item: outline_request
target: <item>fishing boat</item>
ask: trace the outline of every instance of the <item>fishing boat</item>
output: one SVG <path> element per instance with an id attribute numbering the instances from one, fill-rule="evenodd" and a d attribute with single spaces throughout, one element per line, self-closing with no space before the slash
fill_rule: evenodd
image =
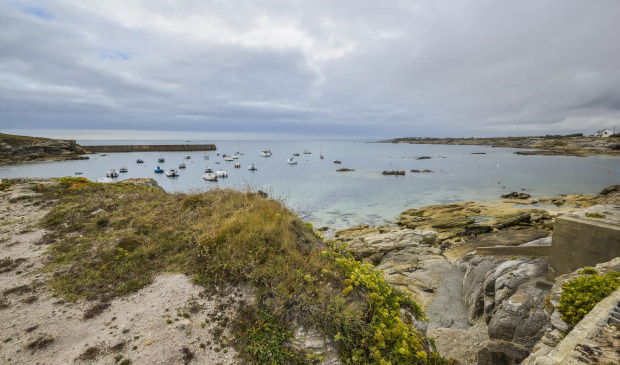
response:
<path id="1" fill-rule="evenodd" d="M 111 178 L 116 178 L 120 175 L 119 174 L 116 170 L 112 169 L 106 173 L 106 177 Z"/>
<path id="2" fill-rule="evenodd" d="M 154 170 L 155 173 L 164 173 L 164 170 L 159 166 L 157 166 Z"/>
<path id="3" fill-rule="evenodd" d="M 140 159 L 138 159 L 137 158 L 136 163 L 140 164 L 144 163 L 144 160 Z"/>
<path id="4" fill-rule="evenodd" d="M 126 173 L 128 172 L 128 168 L 126 167 L 121 167 L 119 170 L 120 173 Z"/>
<path id="5" fill-rule="evenodd" d="M 234 168 L 240 168 L 241 166 L 242 165 L 238 162 L 237 162 L 234 164 Z"/>
<path id="6" fill-rule="evenodd" d="M 191 156 L 189 154 L 185 154 L 184 157 L 184 159 L 191 159 Z"/>
<path id="7" fill-rule="evenodd" d="M 205 173 L 202 178 L 205 180 L 210 181 L 217 181 L 218 178 L 216 174 L 213 173 L 213 169 L 209 167 L 208 167 L 204 169 Z"/>
<path id="8" fill-rule="evenodd" d="M 324 157 L 321 153 L 320 155 L 320 159 L 324 159 Z"/>
<path id="9" fill-rule="evenodd" d="M 248 167 L 248 170 L 253 171 L 257 171 L 257 169 L 254 164 L 250 164 Z"/>
<path id="10" fill-rule="evenodd" d="M 82 172 L 76 172 L 73 174 L 77 175 L 81 175 L 84 173 Z"/>
<path id="11" fill-rule="evenodd" d="M 186 168 L 186 164 L 184 163 L 180 163 L 178 167 L 180 169 L 184 169 Z"/>
<path id="12" fill-rule="evenodd" d="M 264 157 L 270 157 L 272 154 L 270 150 L 262 150 L 260 153 L 261 156 Z"/>
<path id="13" fill-rule="evenodd" d="M 172 169 L 171 169 L 167 171 L 166 171 L 165 175 L 168 177 L 176 177 L 180 176 L 176 170 Z"/>
<path id="14" fill-rule="evenodd" d="M 287 163 L 293 165 L 297 164 L 297 161 L 294 160 L 292 156 L 291 159 L 290 157 L 287 161 Z"/>
<path id="15" fill-rule="evenodd" d="M 341 161 L 337 159 L 333 161 L 335 165 L 336 164 L 341 164 Z"/>
<path id="16" fill-rule="evenodd" d="M 216 174 L 218 178 L 227 178 L 228 176 L 227 172 L 221 169 L 220 169 L 216 171 Z"/>

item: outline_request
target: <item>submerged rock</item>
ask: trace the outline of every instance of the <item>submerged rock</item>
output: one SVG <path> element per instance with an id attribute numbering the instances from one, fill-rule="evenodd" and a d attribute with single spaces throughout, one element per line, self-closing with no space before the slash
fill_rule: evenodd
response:
<path id="1" fill-rule="evenodd" d="M 400 171 L 394 170 L 390 171 L 384 171 L 383 170 L 382 175 L 405 175 L 405 171 L 403 170 Z"/>

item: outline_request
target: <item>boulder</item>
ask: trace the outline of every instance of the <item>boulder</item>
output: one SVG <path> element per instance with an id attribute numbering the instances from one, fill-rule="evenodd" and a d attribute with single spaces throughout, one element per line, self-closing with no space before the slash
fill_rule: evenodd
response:
<path id="1" fill-rule="evenodd" d="M 528 199 L 530 198 L 530 194 L 524 193 L 520 193 L 515 191 L 508 194 L 502 195 L 501 194 L 501 198 L 510 199 L 524 199 L 522 200 Z"/>
<path id="2" fill-rule="evenodd" d="M 491 339 L 491 340 L 484 342 L 477 354 L 477 365 L 517 365 L 529 355 L 529 350 L 513 343 L 506 341 Z"/>

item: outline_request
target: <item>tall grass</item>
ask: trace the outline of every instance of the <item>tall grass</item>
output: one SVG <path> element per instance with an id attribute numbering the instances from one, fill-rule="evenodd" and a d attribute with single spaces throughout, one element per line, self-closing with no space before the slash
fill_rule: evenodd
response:
<path id="1" fill-rule="evenodd" d="M 242 192 L 226 189 L 190 194 L 169 194 L 146 185 L 124 183 L 100 184 L 77 178 L 63 178 L 55 185 L 39 187 L 46 200 L 57 201 L 43 223 L 52 233 L 48 270 L 53 273 L 49 284 L 57 293 L 71 300 L 85 298 L 106 300 L 134 292 L 147 285 L 161 272 L 179 272 L 187 274 L 214 295 L 221 288 L 251 284 L 257 300 L 242 308 L 233 326 L 238 349 L 248 361 L 256 363 L 314 363 L 322 358 L 292 346 L 293 323 L 315 328 L 335 339 L 342 359 L 347 363 L 409 363 L 432 364 L 444 362 L 407 320 L 402 320 L 399 308 L 408 308 L 415 316 L 424 317 L 419 307 L 401 292 L 389 288 L 380 274 L 357 262 L 342 248 L 328 245 L 306 224 L 279 202 L 250 191 Z M 386 335 L 378 338 L 377 329 Z M 350 283 L 355 276 L 355 287 Z"/>

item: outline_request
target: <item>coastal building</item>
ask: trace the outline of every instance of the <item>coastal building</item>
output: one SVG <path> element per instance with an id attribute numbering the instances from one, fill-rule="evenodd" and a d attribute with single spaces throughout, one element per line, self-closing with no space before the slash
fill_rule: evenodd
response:
<path id="1" fill-rule="evenodd" d="M 607 129 L 603 129 L 598 131 L 593 135 L 596 137 L 600 137 L 604 138 L 609 137 L 614 134 L 614 131 Z M 614 129 L 615 131 L 615 128 Z"/>

